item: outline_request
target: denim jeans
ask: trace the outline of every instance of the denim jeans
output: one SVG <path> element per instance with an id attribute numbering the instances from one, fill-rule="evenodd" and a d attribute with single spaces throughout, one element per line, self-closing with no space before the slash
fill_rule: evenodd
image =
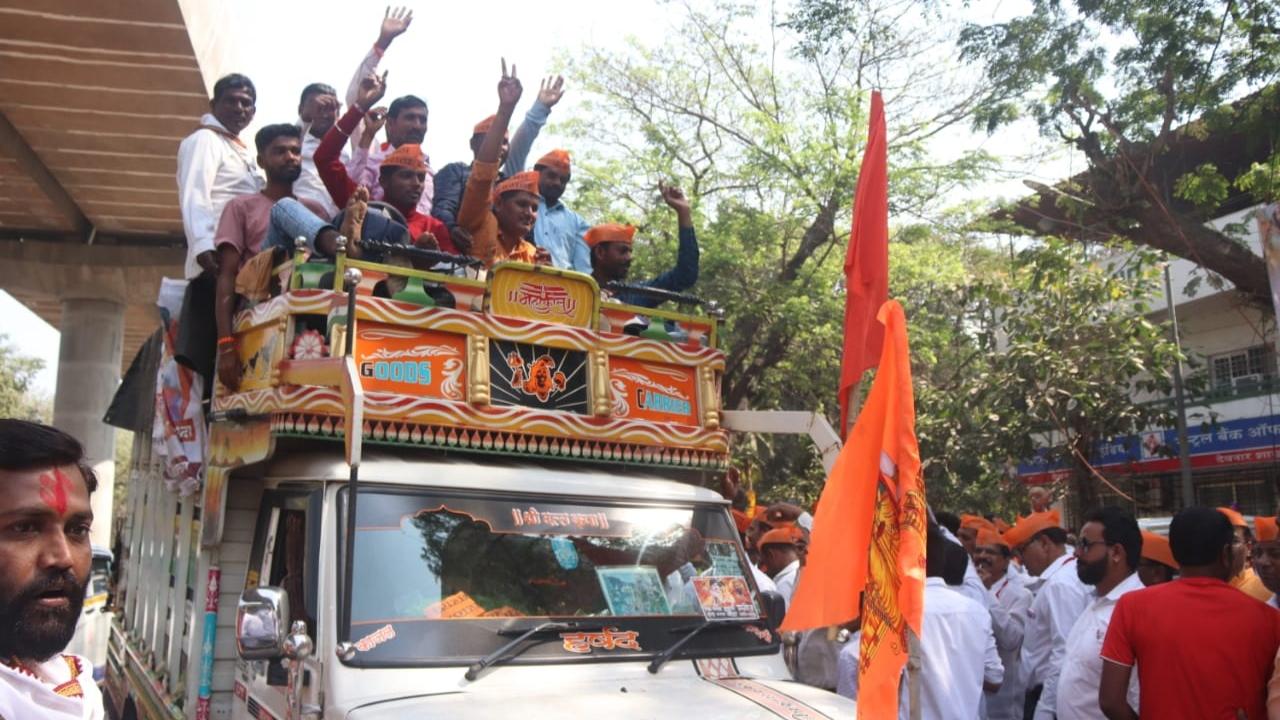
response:
<path id="1" fill-rule="evenodd" d="M 316 236 L 324 229 L 331 228 L 336 230 L 336 226 L 317 216 L 294 198 L 283 198 L 275 203 L 271 211 L 269 227 L 263 245 L 263 250 L 278 247 L 284 248 L 287 256 L 291 256 L 295 249 L 296 237 L 306 237 L 308 248 L 314 253 Z"/>

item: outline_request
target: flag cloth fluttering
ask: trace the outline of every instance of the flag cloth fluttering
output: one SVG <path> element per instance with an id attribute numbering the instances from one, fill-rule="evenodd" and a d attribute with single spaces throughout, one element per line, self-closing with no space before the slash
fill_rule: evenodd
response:
<path id="1" fill-rule="evenodd" d="M 877 373 L 864 406 L 828 477 L 819 502 L 807 559 L 781 629 L 800 630 L 844 623 L 862 614 L 862 629 L 858 689 L 859 718 L 897 718 L 899 678 L 908 656 L 907 629 L 920 637 L 925 579 L 925 546 L 926 508 L 915 427 L 914 402 L 905 316 L 897 301 L 887 301 L 876 316 L 884 329 L 885 339 Z M 859 609 L 859 594 L 866 590 Z"/>
<path id="2" fill-rule="evenodd" d="M 868 137 L 854 199 L 852 228 L 844 266 L 846 293 L 843 351 L 839 391 L 840 420 L 839 433 L 843 438 L 849 426 L 849 394 L 859 381 L 864 371 L 874 366 L 880 355 L 883 338 L 883 327 L 875 318 L 888 293 L 888 239 L 887 144 L 883 103 L 880 92 L 873 90 Z"/>

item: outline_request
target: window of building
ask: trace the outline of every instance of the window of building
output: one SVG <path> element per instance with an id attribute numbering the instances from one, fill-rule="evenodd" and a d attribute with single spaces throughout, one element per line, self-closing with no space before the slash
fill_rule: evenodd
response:
<path id="1" fill-rule="evenodd" d="M 1258 345 L 1244 349 L 1211 357 L 1210 362 L 1213 386 L 1217 390 L 1226 390 L 1247 391 L 1261 386 L 1275 377 L 1276 373 L 1275 357 L 1272 348 L 1268 345 Z"/>

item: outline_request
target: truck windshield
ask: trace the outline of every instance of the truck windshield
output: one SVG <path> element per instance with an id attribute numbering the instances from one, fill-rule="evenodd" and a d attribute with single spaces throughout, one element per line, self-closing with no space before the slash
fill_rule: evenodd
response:
<path id="1" fill-rule="evenodd" d="M 625 654 L 650 655 L 679 638 L 672 630 L 699 618 L 756 621 L 761 615 L 755 587 L 725 509 L 715 506 L 635 506 L 571 502 L 543 497 L 501 497 L 362 489 L 358 509 L 351 634 L 357 649 L 355 664 L 397 664 L 424 660 L 460 662 L 489 652 L 507 640 L 497 632 L 530 627 L 548 619 L 593 619 L 581 624 L 604 632 L 568 633 L 524 654 L 522 661 Z M 730 638 L 728 650 L 752 651 L 774 643 L 762 619 Z M 708 639 L 720 655 L 725 654 L 725 639 Z"/>

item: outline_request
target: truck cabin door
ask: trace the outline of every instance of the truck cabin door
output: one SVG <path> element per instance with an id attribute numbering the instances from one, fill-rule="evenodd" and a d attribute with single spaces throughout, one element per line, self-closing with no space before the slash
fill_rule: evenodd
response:
<path id="1" fill-rule="evenodd" d="M 268 490 L 263 497 L 251 550 L 245 588 L 268 586 L 284 590 L 288 595 L 289 624 L 300 619 L 306 623 L 309 637 L 316 641 L 316 627 L 314 616 L 317 589 L 315 574 L 318 545 L 319 511 L 322 494 L 318 491 Z M 257 719 L 270 716 L 281 719 L 298 715 L 289 711 L 289 660 L 282 658 L 274 661 L 238 659 L 233 716 Z M 302 686 L 302 703 L 312 703 L 319 690 L 318 674 L 304 669 L 297 677 Z"/>

